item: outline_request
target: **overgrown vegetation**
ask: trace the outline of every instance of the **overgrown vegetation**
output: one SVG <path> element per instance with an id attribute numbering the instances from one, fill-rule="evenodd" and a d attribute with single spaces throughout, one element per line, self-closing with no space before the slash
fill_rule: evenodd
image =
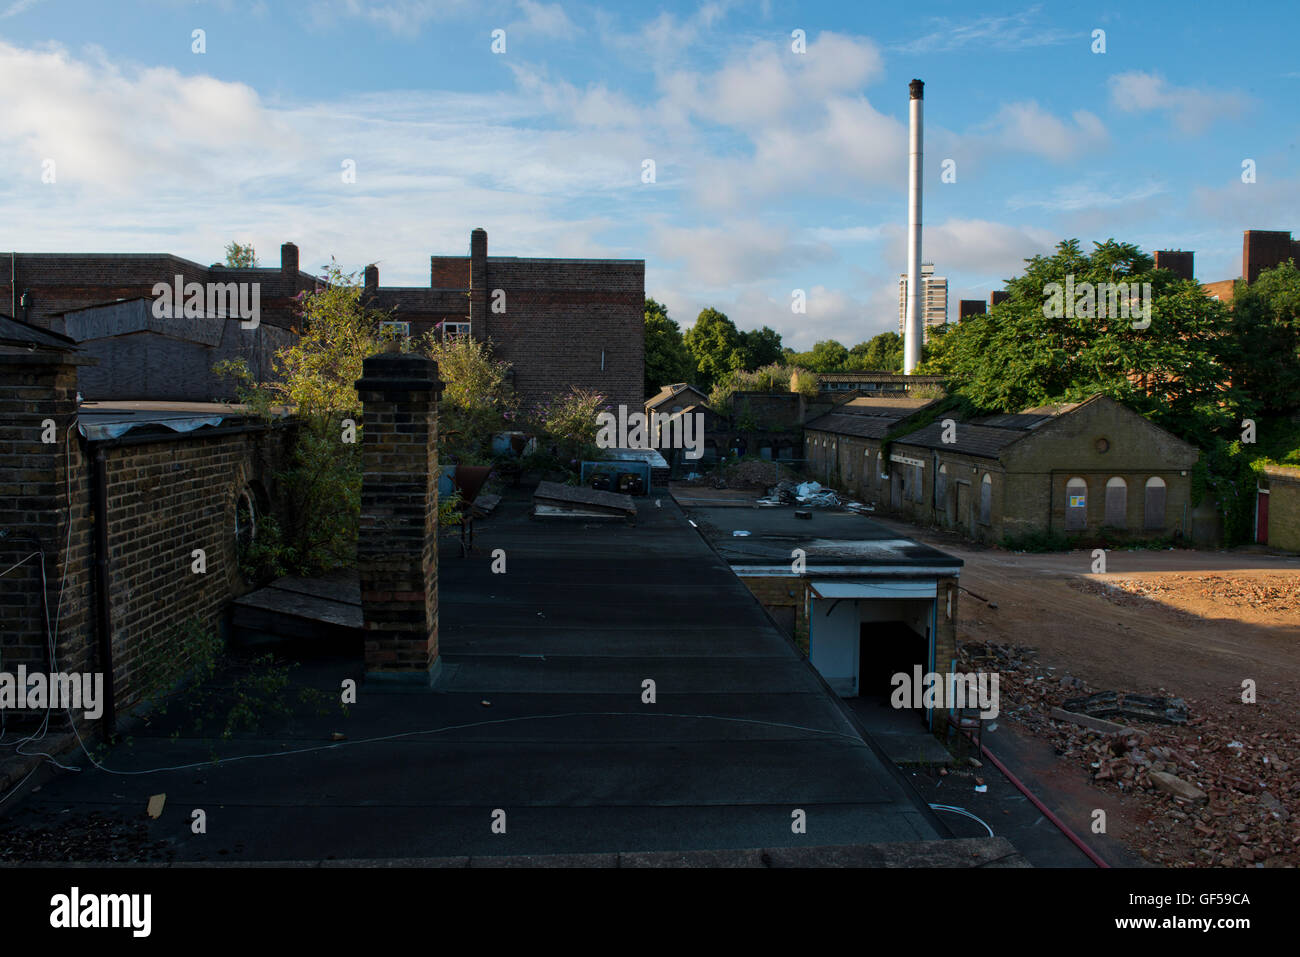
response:
<path id="1" fill-rule="evenodd" d="M 769 364 L 751 371 L 738 370 L 727 373 L 713 387 L 709 394 L 708 405 L 714 411 L 724 415 L 730 410 L 734 393 L 741 392 L 779 393 L 796 392 L 811 400 L 818 396 L 818 379 L 815 373 L 800 367 L 778 362 Z"/>
<path id="2" fill-rule="evenodd" d="M 304 330 L 298 342 L 280 351 L 274 359 L 272 380 L 258 383 L 243 358 L 218 362 L 213 371 L 234 378 L 239 401 L 270 421 L 291 410 L 296 425 L 287 466 L 274 474 L 280 507 L 276 516 L 260 523 L 258 547 L 244 558 L 248 567 L 259 570 L 259 576 L 288 573 L 310 576 L 353 563 L 359 524 L 361 477 L 361 405 L 354 384 L 361 376 L 364 359 L 385 347 L 378 323 L 387 315 L 361 305 L 361 287 L 353 274 L 346 274 L 332 263 L 320 290 L 297 297 Z M 355 441 L 343 442 L 350 421 Z"/>
<path id="3" fill-rule="evenodd" d="M 220 637 L 196 616 L 185 621 L 169 634 L 158 653 L 143 655 L 137 675 L 143 689 L 142 700 L 148 707 L 146 723 L 163 722 L 173 710 L 182 712 L 185 719 L 177 723 L 170 736 L 173 742 L 187 732 L 197 736 L 210 735 L 227 741 L 240 731 L 256 732 L 291 717 L 296 706 L 310 706 L 319 715 L 329 714 L 330 697 L 317 689 L 303 688 L 296 694 L 289 693 L 290 673 L 296 664 L 276 660 L 273 654 L 238 656 L 228 652 Z"/>

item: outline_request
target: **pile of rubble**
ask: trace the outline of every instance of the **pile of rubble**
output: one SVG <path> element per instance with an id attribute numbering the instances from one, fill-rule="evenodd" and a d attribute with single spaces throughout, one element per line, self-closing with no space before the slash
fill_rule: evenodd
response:
<path id="1" fill-rule="evenodd" d="M 1251 607 L 1265 611 L 1283 613 L 1300 611 L 1300 575 L 1273 575 L 1258 578 L 1228 577 L 1210 574 L 1192 575 L 1165 575 L 1158 578 L 1134 578 L 1078 579 L 1070 582 L 1073 586 L 1087 593 L 1101 596 L 1112 603 L 1122 606 L 1141 605 L 1143 598 L 1168 604 L 1181 597 L 1207 599 L 1219 604 L 1238 607 Z M 1191 618 L 1177 609 L 1170 608 L 1176 614 Z"/>
<path id="2" fill-rule="evenodd" d="M 1039 665 L 1031 648 L 983 643 L 962 646 L 963 669 L 999 672 L 1002 715 L 1052 742 L 1058 755 L 1078 763 L 1098 787 L 1130 795 L 1148 816 L 1144 832 L 1130 841 L 1145 857 L 1165 865 L 1300 866 L 1300 733 L 1270 730 L 1267 705 L 1192 701 L 1185 724 L 1157 724 L 1129 713 L 1114 716 L 1122 725 L 1071 712 L 1066 702 L 1077 704 L 1081 691 L 1090 691 L 1085 681 Z"/>

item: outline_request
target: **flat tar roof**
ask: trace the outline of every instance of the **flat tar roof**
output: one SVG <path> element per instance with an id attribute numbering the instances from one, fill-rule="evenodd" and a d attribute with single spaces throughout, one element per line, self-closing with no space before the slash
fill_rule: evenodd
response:
<path id="1" fill-rule="evenodd" d="M 640 501 L 637 526 L 538 523 L 529 519 L 528 494 L 510 489 L 492 518 L 476 524 L 474 555 L 461 559 L 453 541 L 439 553 L 441 678 L 433 693 L 415 693 L 364 680 L 346 719 L 305 710 L 286 728 L 221 743 L 185 736 L 173 744 L 168 726 L 136 732 L 133 747 L 115 749 L 104 761 L 116 770 L 143 770 L 198 763 L 198 768 L 124 777 L 94 770 L 58 777 L 22 803 L 21 816 L 94 809 L 138 821 L 151 794 L 167 793 L 169 813 L 149 823 L 151 839 L 167 841 L 179 860 L 214 858 L 221 847 L 247 861 L 702 850 L 920 842 L 945 837 L 944 828 L 899 772 L 858 731 L 846 710 L 670 498 Z M 299 679 L 337 695 L 341 679 L 363 677 L 359 655 L 304 665 Z M 189 812 L 171 813 L 171 807 L 221 807 L 219 837 L 191 834 Z M 211 747 L 222 757 L 267 753 L 268 759 L 210 763 Z M 492 551 L 505 549 L 506 573 L 493 574 Z M 496 809 L 508 815 L 505 835 L 491 830 Z M 807 832 L 792 832 L 793 811 L 806 812 Z M 655 702 L 642 701 L 646 679 L 655 681 Z M 346 741 L 331 743 L 331 732 L 346 732 Z"/>
<path id="2" fill-rule="evenodd" d="M 710 507 L 690 507 L 686 510 L 717 551 L 734 569 L 746 566 L 791 566 L 793 548 L 805 550 L 807 568 L 856 566 L 868 573 L 873 569 L 915 570 L 917 575 L 936 574 L 942 569 L 961 569 L 962 560 L 924 544 L 899 536 L 896 532 L 863 515 L 843 509 L 813 508 L 809 520 L 795 518 L 796 506 L 762 508 Z M 733 534 L 738 531 L 750 533 L 741 537 Z"/>

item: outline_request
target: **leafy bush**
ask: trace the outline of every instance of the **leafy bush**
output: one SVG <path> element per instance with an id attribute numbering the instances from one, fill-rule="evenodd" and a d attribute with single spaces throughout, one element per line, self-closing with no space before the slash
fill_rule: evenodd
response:
<path id="1" fill-rule="evenodd" d="M 781 363 L 773 363 L 751 371 L 738 370 L 727 374 L 711 389 L 709 396 L 709 407 L 720 413 L 730 408 L 733 395 L 737 392 L 760 392 L 773 393 L 798 392 L 810 399 L 816 399 L 818 388 L 818 379 L 816 374 L 800 367 Z"/>
<path id="2" fill-rule="evenodd" d="M 256 732 L 274 720 L 284 720 L 292 715 L 295 704 L 312 705 L 318 714 L 327 714 L 331 697 L 316 689 L 304 688 L 295 696 L 286 693 L 293 664 L 279 661 L 271 654 L 241 657 L 228 652 L 219 636 L 196 616 L 176 627 L 164 641 L 164 653 L 143 655 L 138 677 L 144 689 L 142 699 L 149 707 L 146 723 L 163 719 L 173 705 L 185 711 L 191 733 L 199 735 L 210 729 L 225 741 L 240 731 Z M 187 729 L 184 723 L 175 728 L 170 736 L 174 742 Z"/>
<path id="3" fill-rule="evenodd" d="M 492 459 L 491 440 L 496 433 L 520 428 L 519 402 L 509 379 L 510 363 L 495 358 L 491 341 L 476 340 L 468 336 L 455 336 L 441 340 L 436 331 L 427 334 L 415 343 L 418 350 L 438 363 L 440 376 L 446 385 L 439 406 L 439 454 L 441 462 L 480 465 L 490 464 Z"/>
<path id="4" fill-rule="evenodd" d="M 355 274 L 344 274 L 337 264 L 330 264 L 323 287 L 297 297 L 304 330 L 298 342 L 277 352 L 271 382 L 257 382 L 243 358 L 218 362 L 213 371 L 234 378 L 240 402 L 268 420 L 290 411 L 297 425 L 287 467 L 274 475 L 280 489 L 278 522 L 261 524 L 268 536 L 246 559 L 250 567 L 260 568 L 263 575 L 282 573 L 313 575 L 354 562 L 359 523 L 362 463 L 361 440 L 362 406 L 353 383 L 361 377 L 364 359 L 384 348 L 385 337 L 378 330 L 385 313 L 364 308 Z M 357 442 L 342 442 L 345 419 L 355 423 Z"/>
<path id="5" fill-rule="evenodd" d="M 580 461 L 597 457 L 600 451 L 595 443 L 600 429 L 597 419 L 598 413 L 614 411 L 602 395 L 591 390 L 572 388 L 568 393 L 550 401 L 537 404 L 531 411 L 528 418 L 535 430 L 540 433 L 538 446 L 560 467 L 577 473 Z"/>

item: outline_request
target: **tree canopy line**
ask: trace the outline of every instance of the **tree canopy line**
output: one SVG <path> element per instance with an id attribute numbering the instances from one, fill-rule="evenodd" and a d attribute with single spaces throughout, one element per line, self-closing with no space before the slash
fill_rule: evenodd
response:
<path id="1" fill-rule="evenodd" d="M 1193 484 L 1198 496 L 1211 491 L 1223 510 L 1229 542 L 1248 538 L 1257 467 L 1268 461 L 1300 465 L 1300 272 L 1292 261 L 1263 272 L 1255 283 L 1238 282 L 1231 304 L 1208 297 L 1198 283 L 1154 266 L 1154 258 L 1133 245 L 1110 239 L 1085 252 L 1077 239 L 1060 242 L 1053 253 L 1027 259 L 1024 274 L 1006 281 L 1007 298 L 986 312 L 932 330 L 917 372 L 944 376 L 953 400 L 970 412 L 1014 412 L 1044 403 L 1076 401 L 1099 392 L 1124 403 L 1205 452 Z M 646 300 L 646 387 L 648 396 L 667 383 L 686 381 L 706 390 L 773 364 L 817 372 L 902 370 L 902 339 L 890 331 L 850 347 L 825 339 L 803 354 L 782 346 L 780 335 L 768 327 L 744 332 L 718 310 L 707 308 L 684 334 L 661 303 Z M 1092 308 L 1043 309 L 1051 283 L 1066 284 L 1077 290 L 1084 283 L 1151 283 L 1149 324 L 1110 315 L 1099 297 Z M 1247 419 L 1255 422 L 1254 442 L 1244 441 Z"/>

